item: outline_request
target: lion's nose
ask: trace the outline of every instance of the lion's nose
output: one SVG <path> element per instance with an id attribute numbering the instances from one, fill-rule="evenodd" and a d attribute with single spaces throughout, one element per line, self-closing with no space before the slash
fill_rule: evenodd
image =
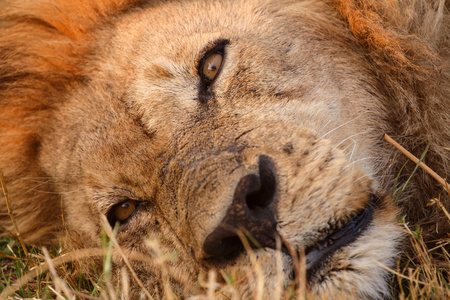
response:
<path id="1" fill-rule="evenodd" d="M 241 253 L 244 249 L 241 239 L 236 232 L 240 231 L 250 235 L 249 238 L 255 241 L 250 241 L 251 246 L 255 248 L 260 247 L 269 247 L 275 249 L 277 232 L 276 229 L 276 223 L 273 211 L 277 186 L 277 181 L 275 173 L 275 169 L 271 160 L 266 156 L 260 156 L 259 161 L 259 174 L 249 174 L 240 179 L 235 190 L 233 201 L 220 225 L 211 233 L 206 237 L 203 247 L 204 251 L 209 255 L 218 259 L 232 259 Z"/>

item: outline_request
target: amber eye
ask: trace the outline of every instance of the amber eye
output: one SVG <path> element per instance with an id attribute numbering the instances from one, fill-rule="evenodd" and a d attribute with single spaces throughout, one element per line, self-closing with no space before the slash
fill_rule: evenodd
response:
<path id="1" fill-rule="evenodd" d="M 218 52 L 214 52 L 206 56 L 202 61 L 202 63 L 200 71 L 202 78 L 208 83 L 210 83 L 215 79 L 221 68 L 223 60 L 223 54 Z"/>
<path id="2" fill-rule="evenodd" d="M 109 211 L 108 216 L 108 220 L 112 227 L 113 226 L 114 226 L 116 222 L 122 223 L 123 222 L 129 218 L 135 210 L 136 210 L 137 206 L 136 202 L 132 200 L 126 200 L 116 205 Z"/>

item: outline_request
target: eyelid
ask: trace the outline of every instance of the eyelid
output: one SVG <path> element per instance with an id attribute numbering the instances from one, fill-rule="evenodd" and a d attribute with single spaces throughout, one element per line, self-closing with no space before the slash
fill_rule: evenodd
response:
<path id="1" fill-rule="evenodd" d="M 104 214 L 108 212 L 116 205 L 128 199 L 132 200 L 138 203 L 144 202 L 145 200 L 128 190 L 120 188 L 112 188 L 112 190 L 108 191 L 97 192 L 92 198 L 98 203 L 100 212 Z"/>

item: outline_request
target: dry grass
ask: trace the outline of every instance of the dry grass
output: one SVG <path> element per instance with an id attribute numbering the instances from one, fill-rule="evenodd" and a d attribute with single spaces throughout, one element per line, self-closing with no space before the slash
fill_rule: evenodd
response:
<path id="1" fill-rule="evenodd" d="M 409 246 L 412 250 L 406 254 L 404 258 L 398 261 L 396 270 L 389 270 L 395 275 L 392 286 L 398 299 L 450 299 L 450 255 L 444 247 L 450 243 L 450 238 L 437 241 L 436 246 L 430 249 L 423 240 L 419 227 L 416 231 L 411 231 L 406 224 L 403 224 L 408 237 Z"/>
<path id="2" fill-rule="evenodd" d="M 116 243 L 113 232 L 106 232 L 107 241 L 103 249 L 86 249 L 63 254 L 61 249 L 29 248 L 29 254 L 25 255 L 24 250 L 17 239 L 4 236 L 0 239 L 0 252 L 8 256 L 0 258 L 0 299 L 20 299 L 24 298 L 45 299 L 51 298 L 58 299 L 120 299 L 118 288 L 111 283 L 111 258 L 115 256 L 124 258 L 125 256 Z M 392 274 L 391 287 L 393 298 L 398 299 L 450 299 L 450 255 L 444 247 L 450 245 L 450 238 L 436 241 L 434 248 L 429 248 L 422 239 L 420 229 L 412 230 L 403 222 L 404 230 L 408 237 L 405 242 L 412 251 L 398 260 L 396 269 L 388 269 Z M 227 284 L 219 284 L 217 278 L 222 275 L 211 270 L 206 281 L 199 283 L 204 287 L 203 294 L 191 299 L 214 299 L 223 293 L 237 297 L 235 287 L 241 282 L 227 277 Z M 261 264 L 252 253 L 251 248 L 247 245 L 250 256 L 254 265 L 253 274 L 248 274 L 256 279 L 254 299 L 264 299 L 264 290 L 263 275 L 259 267 Z M 292 288 L 285 289 L 280 285 L 280 299 L 314 299 L 307 291 L 300 289 L 296 291 Z M 88 259 L 94 257 L 104 257 L 104 269 L 90 274 L 83 272 L 81 265 Z M 129 264 L 129 270 L 121 270 L 120 291 L 129 291 L 130 280 L 139 280 Z M 166 277 L 164 288 L 166 299 L 177 299 L 176 294 L 172 292 L 169 280 Z M 167 258 L 161 252 L 159 258 L 161 265 Z M 142 290 L 152 300 L 150 293 L 143 288 Z M 158 247 L 157 242 L 152 241 L 152 247 Z M 131 260 L 140 258 L 126 256 Z M 299 286 L 304 287 L 300 282 Z"/>

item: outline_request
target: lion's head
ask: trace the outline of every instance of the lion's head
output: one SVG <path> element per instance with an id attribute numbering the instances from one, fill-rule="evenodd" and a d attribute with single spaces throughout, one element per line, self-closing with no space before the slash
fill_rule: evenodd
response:
<path id="1" fill-rule="evenodd" d="M 385 267 L 393 264 L 400 234 L 396 224 L 396 210 L 387 191 L 402 164 L 392 160 L 397 154 L 380 140 L 385 131 L 402 137 L 410 130 L 416 137 L 414 148 L 427 143 L 423 136 L 405 125 L 420 118 L 428 128 L 439 128 L 431 152 L 438 169 L 447 165 L 436 149 L 449 135 L 448 125 L 424 120 L 421 98 L 429 103 L 436 118 L 447 118 L 436 107 L 449 107 L 449 101 L 438 98 L 444 89 L 438 85 L 424 89 L 438 61 L 431 66 L 410 60 L 416 53 L 424 62 L 432 47 L 416 37 L 402 40 L 388 29 L 389 15 L 379 30 L 368 13 L 384 12 L 385 7 L 363 8 L 339 1 L 154 1 L 131 3 L 88 3 L 75 7 L 71 4 L 38 2 L 34 11 L 13 5 L 3 13 L 1 54 L 7 58 L 1 64 L 0 104 L 3 148 L 0 158 L 23 233 L 29 242 L 64 240 L 68 248 L 101 247 L 102 216 L 113 227 L 118 224 L 117 242 L 125 252 L 153 258 L 149 240 L 157 240 L 163 252 L 177 252 L 177 259 L 170 261 L 163 275 L 153 264 L 133 263 L 133 267 L 148 290 L 163 292 L 157 283 L 166 275 L 174 288 L 184 289 L 185 296 L 198 288 L 198 278 L 206 278 L 209 269 L 216 269 L 241 281 L 235 286 L 239 296 L 250 298 L 262 273 L 265 296 L 274 297 L 286 283 L 297 281 L 302 260 L 306 266 L 306 276 L 312 293 L 325 296 L 338 290 L 347 295 L 376 298 L 388 295 Z M 423 194 L 433 189 L 423 177 L 412 185 Z M 387 41 L 397 41 L 399 45 L 383 48 L 374 31 Z M 443 13 L 431 4 L 427 13 Z M 407 44 L 413 53 L 402 52 Z M 421 94 L 435 90 L 430 98 Z M 65 228 L 60 224 L 62 211 Z M 260 273 L 252 273 L 256 265 Z"/>

